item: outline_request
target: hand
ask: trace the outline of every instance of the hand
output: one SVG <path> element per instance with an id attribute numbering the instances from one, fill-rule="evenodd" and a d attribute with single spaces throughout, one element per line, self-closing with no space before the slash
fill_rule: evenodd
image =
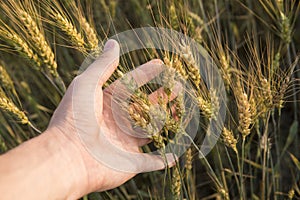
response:
<path id="1" fill-rule="evenodd" d="M 172 155 L 167 155 L 167 160 L 162 159 L 161 156 L 142 153 L 140 151 L 140 147 L 148 143 L 150 139 L 136 137 L 121 130 L 114 118 L 112 104 L 113 99 L 112 95 L 117 87 L 119 88 L 120 84 L 119 79 L 104 90 L 102 90 L 102 86 L 106 82 L 117 67 L 119 62 L 119 46 L 117 42 L 113 40 L 109 40 L 104 47 L 104 53 L 81 74 L 74 79 L 53 116 L 49 125 L 47 132 L 59 132 L 62 136 L 65 142 L 72 142 L 80 151 L 81 158 L 85 171 L 81 174 L 85 174 L 86 193 L 98 190 L 107 190 L 119 186 L 140 172 L 159 170 L 167 167 L 166 163 L 170 166 L 174 165 L 175 161 Z M 155 77 L 163 70 L 162 63 L 160 60 L 153 60 L 145 64 L 130 72 L 130 77 L 134 78 L 139 86 L 143 85 Z M 150 95 L 149 99 L 155 100 L 159 91 L 156 91 Z M 125 166 L 121 170 L 120 166 Z"/>
<path id="2" fill-rule="evenodd" d="M 28 141 L 0 156 L 0 163 L 6 163 L 0 166 L 0 191 L 2 199 L 20 199 L 19 194 L 22 194 L 22 199 L 77 199 L 88 193 L 98 190 L 102 191 L 116 187 L 127 181 L 138 173 L 162 169 L 175 163 L 174 155 L 167 154 L 165 160 L 158 155 L 141 153 L 139 147 L 147 144 L 150 140 L 137 134 L 128 132 L 128 127 L 120 126 L 120 123 L 126 126 L 126 120 L 115 120 L 118 113 L 114 113 L 114 95 L 119 93 L 120 97 L 125 96 L 122 91 L 127 88 L 118 80 L 103 91 L 102 86 L 118 66 L 119 54 L 119 46 L 116 41 L 110 40 L 105 45 L 104 52 L 88 69 L 74 79 L 54 114 L 46 131 L 40 135 Z M 151 80 L 163 70 L 162 62 L 158 60 L 152 60 L 127 74 L 140 86 Z M 155 105 L 160 97 L 166 102 L 176 97 L 173 93 L 168 99 L 161 88 L 149 95 L 149 100 Z"/>

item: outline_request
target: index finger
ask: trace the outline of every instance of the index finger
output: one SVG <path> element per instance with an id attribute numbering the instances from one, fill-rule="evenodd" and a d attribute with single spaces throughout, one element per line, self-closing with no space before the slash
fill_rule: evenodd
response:
<path id="1" fill-rule="evenodd" d="M 139 87 L 143 86 L 145 84 L 150 81 L 163 71 L 164 67 L 163 66 L 163 62 L 157 58 L 146 63 L 127 73 L 123 76 L 127 79 L 132 79 L 136 85 L 136 89 Z M 112 92 L 116 92 L 115 88 L 116 89 L 121 92 L 126 96 L 125 93 L 128 92 L 128 86 L 121 82 L 125 79 L 121 79 L 123 78 L 117 80 L 110 85 L 105 89 L 106 91 L 112 94 Z"/>

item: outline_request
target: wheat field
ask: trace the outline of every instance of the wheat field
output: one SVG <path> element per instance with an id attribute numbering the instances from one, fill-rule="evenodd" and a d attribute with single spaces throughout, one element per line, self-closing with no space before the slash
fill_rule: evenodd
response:
<path id="1" fill-rule="evenodd" d="M 196 123 L 199 128 L 196 136 L 174 167 L 166 170 L 140 174 L 118 188 L 100 193 L 96 192 L 83 197 L 84 200 L 103 199 L 185 199 L 189 200 L 204 199 L 300 199 L 300 133 L 299 129 L 300 107 L 300 14 L 300 2 L 296 0 L 215 0 L 211 1 L 197 0 L 129 0 L 125 1 L 119 0 L 7 0 L 0 3 L 0 153 L 4 153 L 45 130 L 54 111 L 85 58 L 99 55 L 106 40 L 117 33 L 141 27 L 155 27 L 171 29 L 190 37 L 205 49 L 215 64 L 221 76 L 226 95 L 224 124 L 216 124 L 216 128 L 221 134 L 216 144 L 210 153 L 203 158 L 200 148 L 209 123 L 218 119 L 220 104 L 218 91 L 208 87 L 201 74 L 189 43 L 174 41 L 173 48 L 181 51 L 183 57 L 163 50 L 145 49 L 131 52 L 122 56 L 118 68 L 104 86 L 106 86 L 141 64 L 152 59 L 161 59 L 167 68 L 166 73 L 161 75 L 165 93 L 170 97 L 175 80 L 183 80 L 190 83 L 189 94 L 194 106 L 201 111 L 198 119 L 190 123 Z M 126 111 L 137 126 L 145 130 L 153 142 L 142 150 L 161 149 L 162 154 L 167 144 L 174 142 L 174 134 L 179 133 L 185 124 L 184 116 L 189 115 L 195 107 L 185 107 L 186 99 L 179 94 L 173 101 L 159 102 L 167 117 L 166 122 L 157 136 L 152 134 L 157 130 L 149 120 L 150 104 L 148 93 L 155 89 L 150 86 L 136 90 L 132 98 L 135 106 Z M 176 109 L 176 117 L 173 116 L 172 108 Z"/>

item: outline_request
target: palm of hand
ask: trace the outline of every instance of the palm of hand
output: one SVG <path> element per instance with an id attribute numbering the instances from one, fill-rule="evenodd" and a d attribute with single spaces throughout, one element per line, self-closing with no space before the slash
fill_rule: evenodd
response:
<path id="1" fill-rule="evenodd" d="M 59 106 L 51 120 L 48 128 L 55 127 L 81 150 L 81 156 L 88 174 L 87 184 L 91 191 L 97 190 L 101 184 L 101 190 L 111 189 L 120 185 L 131 178 L 137 173 L 145 171 L 151 171 L 165 168 L 165 163 L 160 156 L 142 154 L 139 147 L 148 143 L 150 139 L 135 137 L 123 131 L 115 121 L 111 104 L 113 100 L 114 83 L 103 91 L 102 86 L 118 66 L 119 50 L 118 44 L 115 42 L 114 47 L 105 53 L 97 60 L 82 74 L 75 79 L 71 84 Z M 131 72 L 131 76 L 137 78 L 136 81 L 142 81 L 137 84 L 142 85 L 156 76 L 162 70 L 160 61 L 155 60 L 145 64 Z M 125 171 L 118 170 L 123 163 L 122 160 L 130 166 Z M 170 165 L 174 164 L 174 158 L 170 155 L 167 162 Z M 158 95 L 154 93 L 151 97 Z"/>

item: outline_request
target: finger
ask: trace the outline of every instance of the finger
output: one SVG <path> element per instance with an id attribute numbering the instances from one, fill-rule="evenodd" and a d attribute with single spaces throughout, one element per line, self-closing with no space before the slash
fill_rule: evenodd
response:
<path id="1" fill-rule="evenodd" d="M 152 142 L 152 139 L 144 138 L 145 139 L 141 138 L 138 138 L 137 146 L 138 145 L 140 147 L 144 146 Z"/>
<path id="2" fill-rule="evenodd" d="M 152 104 L 158 104 L 159 99 L 161 98 L 163 102 L 164 103 L 168 103 L 166 102 L 174 100 L 181 92 L 182 94 L 182 84 L 180 82 L 176 82 L 176 83 L 172 89 L 172 92 L 169 98 L 167 94 L 166 94 L 163 87 L 162 87 L 157 90 L 153 92 L 148 96 L 149 100 Z"/>
<path id="3" fill-rule="evenodd" d="M 119 57 L 119 46 L 117 42 L 113 40 L 108 40 L 105 45 L 103 54 L 95 61 L 80 75 L 75 78 L 71 84 L 75 87 L 72 91 L 72 104 L 74 116 L 73 115 L 74 121 L 78 130 L 85 130 L 90 133 L 97 131 L 98 126 L 92 126 L 86 127 L 86 124 L 90 124 L 94 125 L 98 123 L 101 118 L 103 105 L 101 87 L 104 82 L 108 79 L 118 65 Z M 90 129 L 89 131 L 86 129 Z"/>
<path id="4" fill-rule="evenodd" d="M 154 59 L 140 66 L 127 74 L 128 76 L 133 78 L 136 82 L 137 86 L 139 87 L 145 84 L 150 81 L 163 71 L 163 63 L 162 61 L 158 59 Z"/>
<path id="5" fill-rule="evenodd" d="M 87 146 L 90 154 L 99 162 L 113 169 L 118 171 L 122 171 L 128 173 L 138 173 L 147 172 L 164 169 L 165 167 L 170 166 L 168 167 L 174 166 L 178 157 L 172 154 L 167 154 L 164 156 L 159 155 L 155 155 L 152 153 L 142 153 L 133 151 L 129 151 L 128 149 L 121 145 L 116 145 L 106 136 L 108 135 L 104 133 L 105 129 L 100 129 L 97 137 L 92 137 L 85 135 L 81 137 L 81 138 L 84 143 L 89 145 Z"/>
<path id="6" fill-rule="evenodd" d="M 130 80 L 131 78 L 135 81 L 137 89 L 139 87 L 145 84 L 150 81 L 163 71 L 164 67 L 163 68 L 163 63 L 162 61 L 158 59 L 154 59 L 142 65 L 130 72 L 125 74 L 123 78 L 115 81 L 109 86 L 105 89 L 107 91 L 111 93 L 116 89 L 121 92 L 121 91 L 124 92 L 128 90 L 127 86 L 123 84 L 121 80 L 125 80 L 126 79 Z"/>
<path id="7" fill-rule="evenodd" d="M 138 168 L 143 170 L 140 172 L 148 172 L 160 170 L 164 169 L 167 167 L 173 167 L 178 159 L 178 158 L 175 154 L 169 153 L 166 154 L 162 156 L 163 155 L 157 155 L 148 154 L 144 153 L 142 160 L 144 161 L 138 163 L 143 165 L 138 167 Z"/>
<path id="8" fill-rule="evenodd" d="M 115 70 L 117 68 L 119 61 L 119 45 L 115 40 L 109 39 L 106 43 L 104 47 L 104 50 L 101 56 L 90 65 L 80 76 L 85 82 L 88 81 L 93 81 L 93 82 L 97 81 L 98 84 L 103 85 L 109 78 Z"/>

